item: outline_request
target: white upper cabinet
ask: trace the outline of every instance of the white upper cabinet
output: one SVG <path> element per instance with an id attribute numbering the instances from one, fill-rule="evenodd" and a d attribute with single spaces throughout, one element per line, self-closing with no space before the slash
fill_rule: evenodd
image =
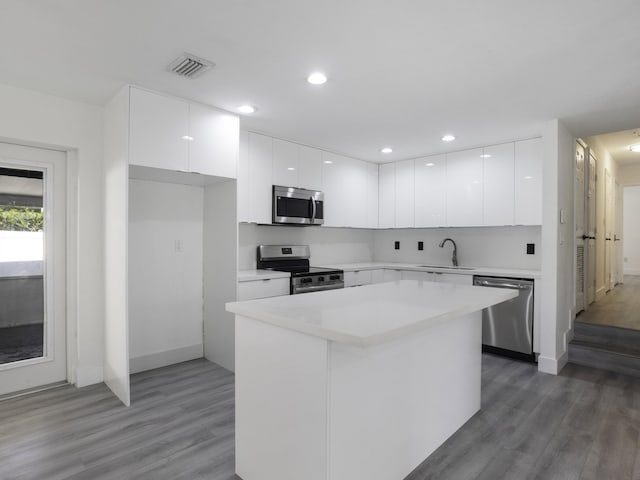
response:
<path id="1" fill-rule="evenodd" d="M 224 111 L 197 104 L 189 103 L 189 135 L 191 140 L 187 142 L 189 147 L 189 171 L 209 175 L 231 178 L 237 178 L 239 123 L 239 117 Z"/>
<path id="2" fill-rule="evenodd" d="M 395 226 L 398 228 L 408 228 L 414 226 L 414 160 L 408 160 L 402 161 L 396 163 L 395 176 L 395 189 L 396 193 L 395 210 Z"/>
<path id="3" fill-rule="evenodd" d="M 176 171 L 189 171 L 188 157 L 189 149 L 189 105 L 186 101 L 134 88 L 130 88 L 130 129 L 129 164 Z"/>
<path id="4" fill-rule="evenodd" d="M 448 226 L 483 226 L 483 167 L 482 148 L 446 154 L 447 167 L 446 208 L 447 212 L 446 217 Z"/>
<path id="5" fill-rule="evenodd" d="M 542 225 L 542 138 L 528 140 L 515 142 L 515 225 Z"/>
<path id="6" fill-rule="evenodd" d="M 192 172 L 236 179 L 239 150 L 239 120 L 237 116 L 224 111 L 136 88 L 131 86 L 130 91 L 129 118 L 130 126 L 129 155 L 129 164 L 175 171 Z"/>
<path id="7" fill-rule="evenodd" d="M 484 171 L 483 176 L 483 225 L 490 226 L 514 225 L 514 143 L 484 147 L 483 154 Z"/>
<path id="8" fill-rule="evenodd" d="M 396 183 L 395 179 L 396 173 L 396 162 L 379 165 L 379 228 L 394 228 L 396 223 L 395 218 L 396 210 L 395 206 L 396 200 Z"/>
<path id="9" fill-rule="evenodd" d="M 248 222 L 250 217 L 250 202 L 249 179 L 249 134 L 245 131 L 240 131 L 239 146 L 238 171 L 237 190 L 237 213 L 238 221 L 243 222 Z"/>
<path id="10" fill-rule="evenodd" d="M 366 205 L 367 209 L 366 218 L 366 228 L 378 228 L 378 197 L 379 173 L 378 164 L 368 163 L 366 164 L 367 171 L 367 200 Z"/>
<path id="11" fill-rule="evenodd" d="M 325 196 L 324 208 L 325 214 L 325 226 L 352 227 L 367 227 L 367 163 L 362 161 L 323 151 L 322 177 L 323 181 L 322 189 Z"/>
<path id="12" fill-rule="evenodd" d="M 272 180 L 274 185 L 293 187 L 302 187 L 299 184 L 299 147 L 297 144 L 273 138 L 273 167 Z"/>
<path id="13" fill-rule="evenodd" d="M 270 224 L 272 220 L 272 174 L 273 140 L 271 137 L 249 132 L 248 137 L 248 174 L 249 214 L 246 221 L 264 224 Z"/>
<path id="14" fill-rule="evenodd" d="M 446 159 L 445 155 L 437 155 L 414 160 L 415 184 L 415 227 L 439 227 L 447 225 L 445 217 L 446 211 Z"/>
<path id="15" fill-rule="evenodd" d="M 321 150 L 301 145 L 299 145 L 298 178 L 298 186 L 308 189 L 322 191 L 322 154 Z"/>

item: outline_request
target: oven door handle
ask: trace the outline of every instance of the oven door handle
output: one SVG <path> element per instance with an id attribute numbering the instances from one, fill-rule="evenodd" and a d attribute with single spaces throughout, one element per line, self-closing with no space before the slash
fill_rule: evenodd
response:
<path id="1" fill-rule="evenodd" d="M 312 209 L 312 215 L 311 222 L 312 224 L 315 220 L 316 216 L 316 204 L 315 200 L 313 196 L 310 196 L 310 198 Z"/>
<path id="2" fill-rule="evenodd" d="M 336 289 L 340 289 L 344 288 L 344 282 L 337 282 L 332 284 L 312 286 L 302 287 L 294 287 L 293 294 L 301 293 L 305 293 L 317 291 Z"/>

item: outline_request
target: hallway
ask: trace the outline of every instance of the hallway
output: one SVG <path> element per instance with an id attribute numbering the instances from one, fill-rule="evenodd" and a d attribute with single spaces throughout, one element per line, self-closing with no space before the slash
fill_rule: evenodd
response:
<path id="1" fill-rule="evenodd" d="M 586 312 L 582 312 L 576 317 L 576 321 L 585 323 L 617 327 L 636 330 L 640 330 L 640 276 L 632 275 L 624 275 L 624 284 L 618 285 L 599 301 L 592 303 Z"/>

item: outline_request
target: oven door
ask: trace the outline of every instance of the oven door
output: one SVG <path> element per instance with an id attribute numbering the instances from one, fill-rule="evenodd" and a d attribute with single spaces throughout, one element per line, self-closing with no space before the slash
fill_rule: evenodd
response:
<path id="1" fill-rule="evenodd" d="M 324 195 L 322 192 L 297 188 L 279 186 L 273 185 L 272 222 L 276 224 L 317 225 L 322 225 L 324 222 Z"/>

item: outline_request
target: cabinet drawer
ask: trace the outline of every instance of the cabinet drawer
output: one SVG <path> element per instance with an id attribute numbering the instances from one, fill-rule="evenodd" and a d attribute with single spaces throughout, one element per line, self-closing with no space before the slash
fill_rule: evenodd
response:
<path id="1" fill-rule="evenodd" d="M 353 271 L 345 272 L 344 277 L 345 287 L 357 286 L 370 284 L 372 281 L 372 275 L 370 270 L 364 270 L 360 271 Z"/>
<path id="2" fill-rule="evenodd" d="M 290 278 L 278 278 L 276 279 L 264 279 L 252 281 L 240 282 L 238 284 L 238 301 L 257 299 L 278 296 L 289 295 L 290 291 Z"/>

